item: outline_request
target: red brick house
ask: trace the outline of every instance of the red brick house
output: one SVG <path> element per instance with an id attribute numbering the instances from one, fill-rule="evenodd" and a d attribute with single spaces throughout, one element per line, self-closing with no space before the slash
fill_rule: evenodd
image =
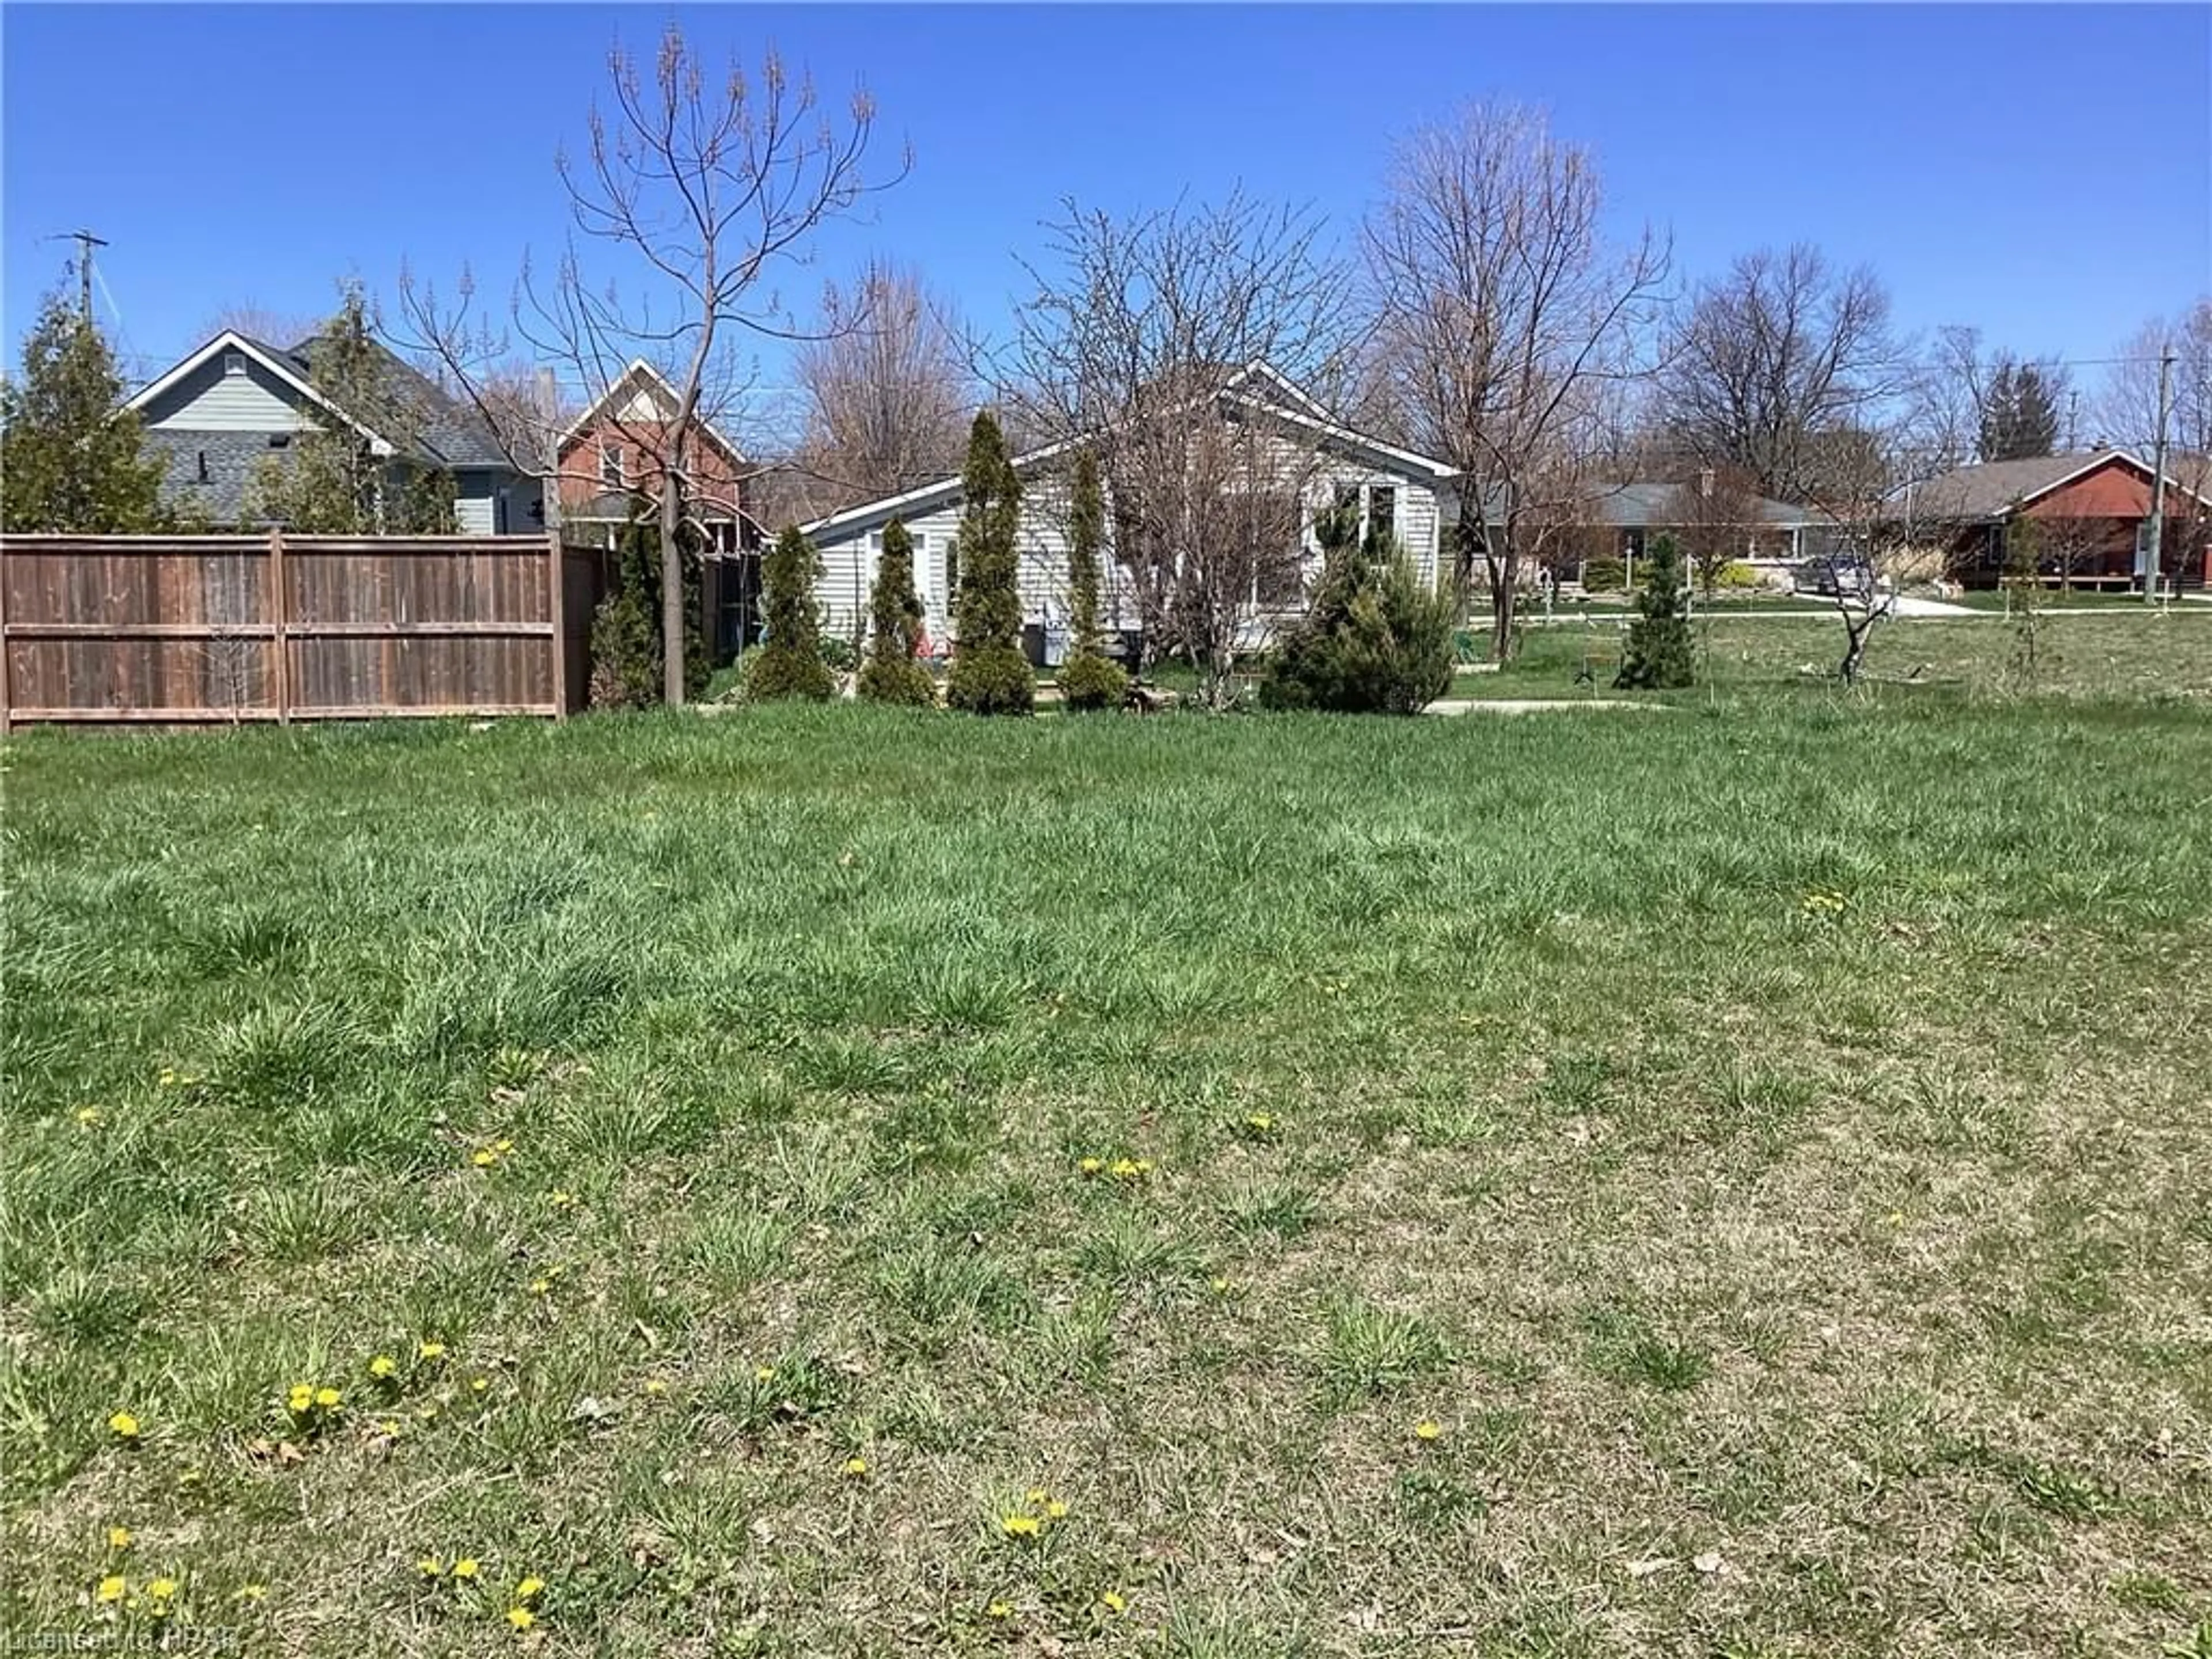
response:
<path id="1" fill-rule="evenodd" d="M 1936 526 L 1949 555 L 1949 574 L 1967 586 L 1995 586 L 2006 570 L 2009 538 L 2022 520 L 2034 521 L 2039 569 L 2046 580 L 2063 584 L 2141 588 L 2148 543 L 2152 467 L 2128 450 L 2104 450 L 1968 466 L 1915 487 L 1895 502 L 1912 521 Z M 2212 499 L 2190 488 L 2168 469 L 2160 562 L 2164 580 L 2191 586 L 2204 584 L 2212 552 Z"/>
<path id="2" fill-rule="evenodd" d="M 611 549 L 641 502 L 656 514 L 680 396 L 656 368 L 638 359 L 561 434 L 556 450 L 557 496 L 564 538 L 573 544 L 595 544 Z M 702 583 L 703 628 L 718 659 L 733 654 L 756 634 L 761 528 L 746 507 L 746 459 L 714 422 L 695 410 L 683 448 L 686 515 L 702 530 L 708 551 Z"/>

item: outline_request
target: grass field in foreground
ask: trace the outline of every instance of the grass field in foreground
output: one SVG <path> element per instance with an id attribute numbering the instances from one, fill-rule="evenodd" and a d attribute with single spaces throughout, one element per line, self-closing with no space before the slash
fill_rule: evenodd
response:
<path id="1" fill-rule="evenodd" d="M 2212 945 L 2212 744 L 2202 710 L 2063 702 L 1935 708 L 1888 699 L 1607 720 L 1066 719 L 1004 725 L 848 708 L 520 725 L 15 740 L 6 748 L 5 1327 L 0 1364 L 9 1645 L 168 1629 L 267 1654 L 2150 1655 L 2212 1649 L 2212 1040 L 2202 1016 Z"/>

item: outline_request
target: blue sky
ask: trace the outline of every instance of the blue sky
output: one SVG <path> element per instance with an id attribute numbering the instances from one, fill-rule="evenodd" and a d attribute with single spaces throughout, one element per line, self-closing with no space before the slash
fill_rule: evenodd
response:
<path id="1" fill-rule="evenodd" d="M 827 6 L 677 9 L 698 46 L 751 56 L 771 38 L 832 95 L 864 79 L 880 103 L 883 161 L 911 142 L 915 170 L 860 224 L 823 237 L 804 293 L 878 249 L 915 264 L 985 326 L 1001 319 L 1060 196 L 1120 210 L 1230 188 L 1313 204 L 1347 231 L 1379 185 L 1393 131 L 1487 93 L 1548 104 L 1558 129 L 1595 147 L 1618 224 L 1670 227 L 1686 273 L 1713 271 L 1742 250 L 1802 238 L 1882 273 L 1908 327 L 1974 321 L 2000 346 L 2084 359 L 2106 355 L 2149 314 L 2175 311 L 2212 284 L 2212 7 L 2001 6 Z M 320 313 L 347 274 L 389 297 L 401 263 L 448 280 L 465 260 L 502 296 L 526 246 L 557 240 L 565 205 L 551 163 L 556 144 L 577 142 L 615 36 L 648 48 L 668 11 L 647 6 L 7 6 L 0 19 L 4 70 L 4 313 L 11 360 L 38 294 L 58 278 L 69 248 L 42 238 L 85 224 L 103 235 L 101 312 L 137 362 L 155 368 L 189 349 L 207 319 L 227 303 Z"/>

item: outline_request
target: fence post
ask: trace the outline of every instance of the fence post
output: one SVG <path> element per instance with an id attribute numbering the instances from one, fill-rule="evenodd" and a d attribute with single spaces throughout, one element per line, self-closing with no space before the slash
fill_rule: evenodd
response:
<path id="1" fill-rule="evenodd" d="M 270 534 L 270 613 L 273 628 L 271 677 L 278 723 L 288 726 L 292 716 L 287 633 L 289 599 L 282 526 L 272 526 Z"/>
<path id="2" fill-rule="evenodd" d="M 562 536 L 557 527 L 547 531 L 549 568 L 550 677 L 556 721 L 565 721 L 568 713 L 568 697 L 565 592 L 565 556 Z"/>
<path id="3" fill-rule="evenodd" d="M 0 738 L 9 735 L 12 729 L 12 708 L 10 656 L 6 629 L 7 544 L 4 538 L 0 538 Z"/>

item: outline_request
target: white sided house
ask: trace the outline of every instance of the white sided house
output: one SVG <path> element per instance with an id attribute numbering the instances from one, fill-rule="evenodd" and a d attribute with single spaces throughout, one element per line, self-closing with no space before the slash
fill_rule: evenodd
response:
<path id="1" fill-rule="evenodd" d="M 395 483 L 414 470 L 446 471 L 454 482 L 456 527 L 463 534 L 520 534 L 543 528 L 542 489 L 538 482 L 518 472 L 480 416 L 376 342 L 392 399 L 410 412 L 410 430 L 385 434 L 356 411 L 341 409 L 315 384 L 309 359 L 313 338 L 283 349 L 226 329 L 130 398 L 126 405 L 138 413 L 151 447 L 168 457 L 161 491 L 167 503 L 214 527 L 252 528 L 247 499 L 255 474 L 267 463 L 285 464 L 300 434 L 331 422 L 358 433 L 373 453 L 388 461 Z"/>
<path id="2" fill-rule="evenodd" d="M 1282 474 L 1298 482 L 1302 541 L 1273 591 L 1255 591 L 1250 602 L 1255 633 L 1302 611 L 1322 559 L 1312 521 L 1340 501 L 1358 503 L 1363 535 L 1370 526 L 1396 535 L 1426 585 L 1437 580 L 1440 545 L 1438 494 L 1455 475 L 1449 465 L 1360 434 L 1337 422 L 1291 382 L 1265 365 L 1254 364 L 1233 376 L 1220 398 L 1224 418 L 1247 422 L 1279 449 Z M 826 633 L 851 640 L 863 635 L 884 529 L 894 519 L 902 522 L 913 543 L 915 583 L 931 645 L 941 652 L 953 637 L 952 598 L 958 581 L 957 539 L 964 506 L 960 477 L 953 476 L 898 495 L 861 504 L 800 526 L 821 555 L 820 599 Z M 1012 458 L 1024 487 L 1017 543 L 1026 651 L 1039 664 L 1057 660 L 1070 613 L 1067 573 L 1070 465 L 1080 441 L 1064 441 Z M 1111 500 L 1102 579 L 1101 622 L 1109 634 L 1133 635 L 1141 626 L 1128 576 L 1113 555 Z"/>

